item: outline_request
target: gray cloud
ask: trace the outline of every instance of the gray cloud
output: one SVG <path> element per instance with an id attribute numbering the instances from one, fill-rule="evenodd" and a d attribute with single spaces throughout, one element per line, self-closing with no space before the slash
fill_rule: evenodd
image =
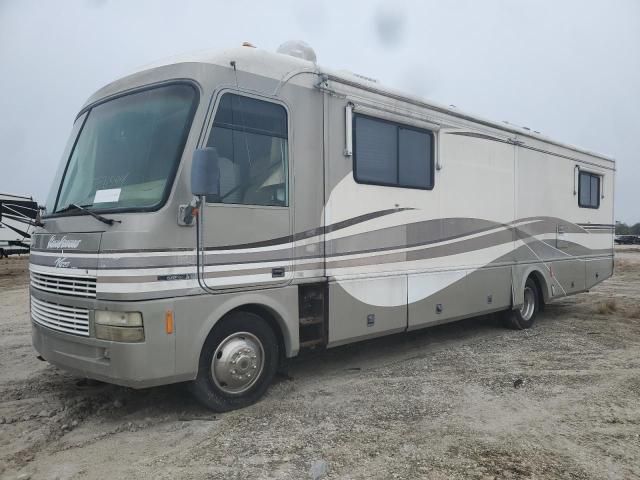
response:
<path id="1" fill-rule="evenodd" d="M 635 0 L 591 1 L 524 0 L 517 2 L 501 0 L 358 2 L 281 0 L 276 2 L 222 1 L 197 2 L 100 0 L 65 2 L 63 9 L 58 2 L 0 1 L 0 59 L 3 74 L 0 78 L 0 191 L 33 194 L 43 202 L 76 113 L 86 98 L 99 87 L 152 61 L 186 51 L 239 45 L 245 40 L 272 51 L 288 39 L 303 39 L 315 49 L 320 64 L 335 68 L 346 69 L 380 79 L 382 83 L 497 120 L 506 120 L 535 129 L 554 138 L 617 157 L 616 218 L 629 222 L 640 221 L 637 187 L 640 181 L 640 123 L 637 118 L 640 107 L 640 2 Z"/>
<path id="2" fill-rule="evenodd" d="M 406 13 L 401 9 L 396 8 L 392 4 L 388 4 L 377 8 L 374 17 L 374 23 L 375 29 L 379 42 L 383 45 L 389 47 L 396 47 L 404 40 L 405 17 Z"/>

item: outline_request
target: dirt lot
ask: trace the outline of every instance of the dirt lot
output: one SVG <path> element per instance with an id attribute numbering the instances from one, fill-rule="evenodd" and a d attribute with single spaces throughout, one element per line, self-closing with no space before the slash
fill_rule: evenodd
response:
<path id="1" fill-rule="evenodd" d="M 216 416 L 197 406 L 181 385 L 137 391 L 106 385 L 85 385 L 77 378 L 37 360 L 30 343 L 26 265 L 23 259 L 0 260 L 0 477 L 41 479 L 172 478 L 284 478 L 289 479 L 320 478 L 482 478 L 640 478 L 640 249 L 619 249 L 616 275 L 589 293 L 560 300 L 548 306 L 535 327 L 528 331 L 503 330 L 495 318 L 478 318 L 407 335 L 401 335 L 334 350 L 292 362 L 289 378 L 281 377 L 262 402 L 245 410 Z"/>

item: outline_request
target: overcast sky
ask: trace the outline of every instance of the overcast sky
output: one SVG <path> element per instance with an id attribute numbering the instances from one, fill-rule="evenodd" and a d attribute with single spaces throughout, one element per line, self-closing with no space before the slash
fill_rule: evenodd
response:
<path id="1" fill-rule="evenodd" d="M 640 221 L 640 0 L 535 0 L 327 1 L 150 1 L 104 0 L 52 1 L 0 0 L 0 192 L 31 194 L 44 202 L 73 120 L 86 98 L 101 86 L 155 60 L 187 51 L 238 46 L 245 40 L 271 51 L 288 39 L 304 39 L 315 49 L 320 65 L 349 70 L 379 79 L 382 83 L 496 120 L 528 126 L 556 139 L 614 156 L 617 160 L 616 219 L 632 223 Z"/>

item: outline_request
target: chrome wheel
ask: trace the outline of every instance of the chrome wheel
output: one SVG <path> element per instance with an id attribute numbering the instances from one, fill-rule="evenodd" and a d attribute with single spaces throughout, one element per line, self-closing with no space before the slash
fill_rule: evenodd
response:
<path id="1" fill-rule="evenodd" d="M 526 286 L 524 290 L 524 298 L 523 303 L 520 309 L 520 314 L 523 320 L 528 321 L 531 319 L 535 312 L 536 303 L 535 292 L 530 286 Z"/>
<path id="2" fill-rule="evenodd" d="M 246 391 L 254 385 L 262 373 L 264 366 L 265 353 L 261 341 L 254 335 L 247 332 L 237 332 L 225 338 L 218 346 L 214 353 L 211 364 L 212 379 L 218 388 L 228 394 L 240 394 Z"/>

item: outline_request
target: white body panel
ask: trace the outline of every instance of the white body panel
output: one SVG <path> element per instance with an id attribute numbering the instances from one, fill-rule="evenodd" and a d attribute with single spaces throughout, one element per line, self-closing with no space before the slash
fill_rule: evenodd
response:
<path id="1" fill-rule="evenodd" d="M 327 273 L 330 283 L 340 286 L 354 300 L 352 305 L 341 296 L 330 309 L 329 346 L 380 333 L 367 322 L 361 304 L 399 310 L 397 315 L 407 315 L 406 326 L 410 329 L 502 309 L 518 307 L 525 279 L 536 271 L 545 300 L 586 290 L 612 273 L 614 163 L 610 159 L 547 140 L 532 133 L 475 119 L 410 99 L 403 100 L 374 85 L 359 89 L 357 85 L 336 78 L 326 86 L 331 96 L 326 114 L 331 117 L 326 163 L 327 191 L 324 223 L 328 225 L 380 211 L 398 210 L 392 214 L 378 217 L 326 235 Z M 357 138 L 357 127 L 349 128 L 344 123 L 357 114 L 433 131 L 435 140 L 434 186 L 429 191 L 358 183 L 353 172 L 354 157 L 344 154 L 354 151 L 352 136 Z M 601 176 L 601 195 L 599 209 L 583 208 L 578 205 L 578 171 L 587 171 Z M 385 282 L 390 293 L 406 287 L 407 299 L 379 293 Z M 388 331 L 395 331 L 396 322 L 387 320 Z M 346 121 L 338 116 L 347 108 Z M 588 224 L 598 225 L 600 230 L 590 229 Z M 367 253 L 344 255 L 346 251 Z M 360 318 L 352 318 L 361 309 Z"/>

